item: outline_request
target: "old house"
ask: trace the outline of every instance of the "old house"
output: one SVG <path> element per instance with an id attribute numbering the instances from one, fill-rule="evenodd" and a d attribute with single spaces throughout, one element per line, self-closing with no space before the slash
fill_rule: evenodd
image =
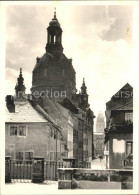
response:
<path id="1" fill-rule="evenodd" d="M 56 152 L 58 160 L 61 160 L 61 153 L 65 151 L 64 146 L 62 142 L 62 136 L 61 129 L 51 117 L 37 104 L 35 100 L 28 98 L 25 94 L 25 87 L 23 83 L 24 80 L 22 75 L 22 71 L 20 69 L 20 74 L 17 80 L 18 80 L 16 87 L 15 86 L 16 93 L 15 97 L 11 96 L 6 96 L 6 110 L 5 133 L 5 156 L 11 156 L 11 160 L 22 160 L 20 161 L 28 160 L 32 160 L 34 156 L 40 156 L 45 158 L 45 160 L 56 160 Z"/>
<path id="2" fill-rule="evenodd" d="M 105 147 L 106 162 L 107 168 L 114 169 L 120 169 L 124 168 L 131 169 L 133 168 L 133 88 L 128 83 L 120 89 L 115 95 L 113 95 L 110 101 L 106 103 L 106 122 L 105 137 L 105 141 L 106 149 Z"/>

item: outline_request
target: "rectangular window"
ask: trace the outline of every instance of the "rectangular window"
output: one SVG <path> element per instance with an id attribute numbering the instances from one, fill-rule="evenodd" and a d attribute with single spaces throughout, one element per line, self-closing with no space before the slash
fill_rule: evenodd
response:
<path id="1" fill-rule="evenodd" d="M 10 136 L 17 136 L 17 126 L 10 126 Z"/>
<path id="2" fill-rule="evenodd" d="M 26 126 L 20 126 L 16 125 L 18 126 L 10 126 L 10 130 L 9 135 L 12 136 L 26 136 Z"/>
<path id="3" fill-rule="evenodd" d="M 33 158 L 33 152 L 25 152 L 25 160 L 32 160 Z"/>
<path id="4" fill-rule="evenodd" d="M 133 154 L 133 142 L 132 141 L 128 141 L 127 143 L 126 141 L 126 154 L 127 156 L 131 154 Z"/>
<path id="5" fill-rule="evenodd" d="M 129 121 L 133 122 L 133 113 L 125 113 L 125 121 Z"/>
<path id="6" fill-rule="evenodd" d="M 19 126 L 19 136 L 26 136 L 26 126 Z"/>
<path id="7" fill-rule="evenodd" d="M 23 159 L 23 152 L 16 152 L 16 160 L 22 161 Z"/>

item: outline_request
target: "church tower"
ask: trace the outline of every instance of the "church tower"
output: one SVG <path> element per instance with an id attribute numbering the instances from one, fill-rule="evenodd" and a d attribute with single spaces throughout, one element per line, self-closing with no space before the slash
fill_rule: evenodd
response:
<path id="1" fill-rule="evenodd" d="M 25 94 L 25 89 L 26 89 L 24 84 L 22 83 L 24 83 L 24 79 L 22 75 L 22 68 L 20 68 L 20 73 L 18 78 L 17 79 L 17 83 L 15 87 L 16 97 L 19 98 L 23 97 Z"/>
<path id="2" fill-rule="evenodd" d="M 62 29 L 58 20 L 56 16 L 56 10 L 54 13 L 54 18 L 51 20 L 47 29 L 47 43 L 45 48 L 46 52 L 41 58 L 37 57 L 36 60 L 36 64 L 32 73 L 32 86 L 31 91 L 34 96 L 34 93 L 39 93 L 39 96 L 44 97 L 49 97 L 58 101 L 60 101 L 66 97 L 70 99 L 72 95 L 76 89 L 75 74 L 76 74 L 74 69 L 72 65 L 72 60 L 67 58 L 64 54 L 63 52 L 62 39 Z"/>
<path id="3" fill-rule="evenodd" d="M 89 104 L 88 106 L 88 99 L 87 88 L 85 83 L 85 79 L 83 77 L 83 82 L 81 88 L 80 99 L 81 99 L 79 107 L 83 109 L 83 110 L 87 110 L 85 109 L 88 108 Z"/>
<path id="4" fill-rule="evenodd" d="M 105 123 L 104 117 L 102 112 L 100 111 L 97 117 L 96 122 L 96 132 L 99 133 L 104 133 Z"/>

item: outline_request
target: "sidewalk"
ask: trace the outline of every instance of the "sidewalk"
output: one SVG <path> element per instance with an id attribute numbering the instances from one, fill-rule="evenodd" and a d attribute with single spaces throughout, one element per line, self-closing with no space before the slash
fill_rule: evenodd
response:
<path id="1" fill-rule="evenodd" d="M 92 159 L 91 165 L 91 169 L 95 170 L 106 169 L 105 166 L 106 166 L 105 163 L 105 159 L 102 159 L 100 162 L 100 159 L 94 159 L 93 161 Z"/>
<path id="2" fill-rule="evenodd" d="M 14 195 L 18 194 L 16 195 L 24 194 L 22 195 L 29 194 L 38 194 L 36 195 L 45 194 L 59 194 L 58 186 L 58 182 L 56 181 L 44 181 L 44 183 L 39 184 L 35 183 L 32 183 L 31 180 L 15 180 L 13 181 L 12 179 L 12 183 L 8 183 L 2 186 L 2 193 L 0 194 L 5 195 Z M 60 193 L 61 195 L 61 192 Z"/>

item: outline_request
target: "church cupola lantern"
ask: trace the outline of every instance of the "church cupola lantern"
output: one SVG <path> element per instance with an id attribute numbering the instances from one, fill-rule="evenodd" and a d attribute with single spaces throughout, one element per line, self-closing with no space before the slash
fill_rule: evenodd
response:
<path id="1" fill-rule="evenodd" d="M 60 22 L 59 24 L 57 17 L 56 19 L 56 9 L 54 13 L 54 18 L 51 20 L 47 29 L 47 37 L 46 52 L 49 53 L 60 53 L 58 52 L 62 53 L 63 52 L 62 41 L 62 30 L 60 26 Z"/>

